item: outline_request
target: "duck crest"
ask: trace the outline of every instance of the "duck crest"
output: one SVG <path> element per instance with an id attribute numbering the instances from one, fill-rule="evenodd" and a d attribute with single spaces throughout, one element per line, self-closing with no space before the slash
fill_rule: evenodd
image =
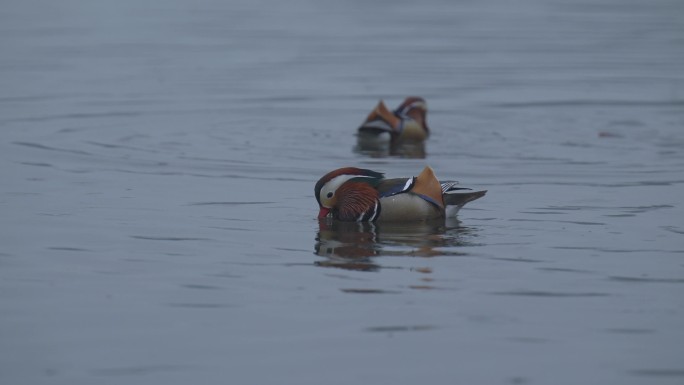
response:
<path id="1" fill-rule="evenodd" d="M 444 202 L 442 192 L 442 187 L 435 175 L 433 170 L 427 165 L 420 174 L 415 179 L 414 185 L 410 192 L 412 192 L 422 196 L 422 197 L 441 208 L 444 209 Z"/>

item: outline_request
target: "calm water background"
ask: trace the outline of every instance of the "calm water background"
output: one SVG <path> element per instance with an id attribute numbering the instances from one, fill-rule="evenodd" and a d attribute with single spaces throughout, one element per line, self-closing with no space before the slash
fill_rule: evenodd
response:
<path id="1" fill-rule="evenodd" d="M 0 381 L 4 384 L 668 384 L 684 384 L 684 4 L 680 0 L 502 1 L 213 1 L 209 0 L 133 1 L 5 1 L 0 13 Z M 429 163 L 440 177 L 490 192 L 443 226 L 366 227 L 349 229 L 319 227 L 312 185 L 327 171 L 347 164 L 372 168 L 394 176 L 414 175 Z M 422 95 L 429 102 L 432 133 L 422 160 L 357 150 L 354 131 L 380 97 L 393 107 L 408 95 Z"/>

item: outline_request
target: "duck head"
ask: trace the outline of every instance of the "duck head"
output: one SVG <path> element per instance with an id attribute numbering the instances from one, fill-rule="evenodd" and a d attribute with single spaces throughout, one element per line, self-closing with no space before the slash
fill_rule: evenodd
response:
<path id="1" fill-rule="evenodd" d="M 319 179 L 315 186 L 314 194 L 319 205 L 318 219 L 329 218 L 358 221 L 361 219 L 372 220 L 376 218 L 380 209 L 378 192 L 374 186 L 383 178 L 383 174 L 370 170 L 351 167 L 345 167 L 330 172 Z"/>

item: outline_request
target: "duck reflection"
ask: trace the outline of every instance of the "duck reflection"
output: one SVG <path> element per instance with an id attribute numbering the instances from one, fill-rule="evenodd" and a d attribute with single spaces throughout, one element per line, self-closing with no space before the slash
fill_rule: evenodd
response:
<path id="1" fill-rule="evenodd" d="M 408 141 L 390 140 L 386 137 L 362 133 L 357 134 L 357 144 L 354 148 L 354 152 L 363 155 L 375 158 L 395 157 L 419 159 L 424 159 L 426 156 L 425 141 Z"/>
<path id="2" fill-rule="evenodd" d="M 394 224 L 386 223 L 381 224 L 345 222 L 324 218 L 319 221 L 319 230 L 316 237 L 315 250 L 316 254 L 327 259 L 315 263 L 319 266 L 343 268 L 353 270 L 372 271 L 377 270 L 381 267 L 373 261 L 373 257 L 384 256 L 406 256 L 429 257 L 449 255 L 453 256 L 464 255 L 466 253 L 453 251 L 452 247 L 470 244 L 463 239 L 473 231 L 469 228 L 460 226 L 458 220 L 452 219 L 423 222 Z"/>

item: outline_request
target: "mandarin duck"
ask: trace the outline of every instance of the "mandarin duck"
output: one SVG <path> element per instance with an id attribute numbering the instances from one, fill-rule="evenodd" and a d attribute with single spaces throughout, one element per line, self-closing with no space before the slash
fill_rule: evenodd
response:
<path id="1" fill-rule="evenodd" d="M 440 182 L 435 176 L 433 171 L 428 165 L 417 177 L 384 179 L 384 174 L 370 170 L 351 167 L 341 168 L 327 173 L 315 184 L 315 197 L 319 204 L 318 218 L 330 218 L 348 222 L 385 222 L 424 221 L 446 217 L 446 208 L 450 206 L 450 214 L 455 214 L 463 205 L 485 195 L 486 191 L 466 192 L 455 192 L 470 189 L 455 187 L 458 182 L 450 181 Z"/>
<path id="2" fill-rule="evenodd" d="M 427 111 L 427 105 L 424 99 L 420 97 L 408 97 L 404 101 L 396 110 L 390 111 L 381 99 L 375 108 L 368 116 L 365 121 L 358 129 L 360 135 L 366 134 L 374 136 L 378 136 L 385 133 L 389 134 L 392 142 L 403 141 L 424 141 L 429 135 L 429 130 L 426 119 Z"/>

